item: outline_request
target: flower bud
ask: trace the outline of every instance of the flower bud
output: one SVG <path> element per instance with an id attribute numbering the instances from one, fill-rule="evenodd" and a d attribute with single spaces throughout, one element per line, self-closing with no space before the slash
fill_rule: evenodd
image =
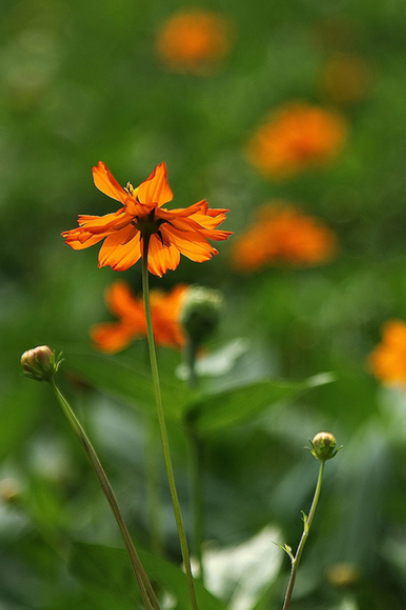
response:
<path id="1" fill-rule="evenodd" d="M 221 293 L 216 290 L 198 286 L 191 286 L 187 291 L 180 313 L 180 322 L 187 334 L 189 338 L 194 345 L 199 345 L 214 331 L 218 324 L 223 300 Z"/>
<path id="2" fill-rule="evenodd" d="M 317 459 L 321 461 L 325 461 L 330 459 L 334 457 L 337 453 L 340 448 L 336 449 L 336 440 L 332 434 L 327 432 L 319 432 L 310 442 L 312 447 L 310 450 L 311 454 Z"/>
<path id="3" fill-rule="evenodd" d="M 60 356 L 56 357 L 54 352 L 47 346 L 39 346 L 23 353 L 20 360 L 24 374 L 30 378 L 39 381 L 49 381 L 57 371 L 61 362 Z"/>

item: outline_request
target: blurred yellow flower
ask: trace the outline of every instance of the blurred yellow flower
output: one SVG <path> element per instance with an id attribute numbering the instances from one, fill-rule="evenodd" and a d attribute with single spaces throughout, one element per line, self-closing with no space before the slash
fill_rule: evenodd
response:
<path id="1" fill-rule="evenodd" d="M 158 57 L 174 71 L 197 74 L 203 74 L 209 71 L 228 53 L 230 46 L 231 27 L 227 19 L 223 16 L 210 11 L 191 10 L 176 13 L 161 25 L 156 34 L 156 50 Z"/>
<path id="2" fill-rule="evenodd" d="M 106 290 L 105 299 L 107 307 L 119 320 L 114 322 L 109 322 L 93 325 L 90 330 L 90 335 L 95 348 L 106 353 L 115 353 L 125 348 L 133 341 L 147 336 L 146 324 L 142 297 L 134 297 L 126 283 L 122 281 L 116 281 Z M 179 319 L 180 310 L 187 288 L 184 284 L 177 284 L 167 295 L 158 290 L 151 290 L 150 299 L 151 315 L 155 341 L 157 345 L 169 347 L 180 348 L 184 342 L 184 338 Z"/>
<path id="3" fill-rule="evenodd" d="M 322 165 L 334 158 L 342 148 L 347 134 L 347 128 L 345 120 L 337 112 L 304 103 L 297 102 L 285 105 L 271 113 L 266 119 L 264 123 L 258 127 L 248 143 L 247 150 L 247 157 L 250 163 L 266 176 L 275 179 L 283 179 L 295 174 L 309 167 Z"/>
<path id="4" fill-rule="evenodd" d="M 398 384 L 406 387 L 406 323 L 398 319 L 394 319 L 386 322 L 382 327 L 382 341 L 370 354 L 368 358 L 368 368 L 377 379 L 386 385 L 394 385 Z"/>
<path id="5" fill-rule="evenodd" d="M 232 246 L 231 255 L 232 266 L 238 271 L 249 272 L 267 265 L 285 264 L 295 266 L 317 265 L 326 262 L 332 258 L 336 248 L 336 239 L 334 233 L 314 217 L 306 216 L 292 206 L 287 206 L 279 201 L 273 204 L 265 204 L 257 210 L 255 221 L 246 231 L 235 238 Z"/>

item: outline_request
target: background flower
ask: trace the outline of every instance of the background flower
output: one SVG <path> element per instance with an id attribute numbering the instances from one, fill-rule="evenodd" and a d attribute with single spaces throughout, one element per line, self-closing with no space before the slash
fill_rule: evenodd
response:
<path id="1" fill-rule="evenodd" d="M 211 70 L 230 50 L 230 36 L 231 30 L 229 21 L 223 15 L 208 11 L 193 10 L 176 13 L 159 26 L 156 36 L 156 51 L 158 56 L 171 70 L 179 72 L 187 72 L 197 74 L 204 74 Z"/>
<path id="2" fill-rule="evenodd" d="M 90 336 L 94 345 L 98 350 L 108 353 L 115 353 L 125 348 L 134 340 L 146 337 L 146 326 L 142 296 L 138 297 L 133 296 L 129 287 L 125 282 L 117 281 L 108 288 L 105 293 L 106 307 L 119 319 L 115 322 L 109 322 L 93 325 L 90 330 Z M 179 312 L 187 289 L 185 285 L 178 284 L 167 294 L 157 290 L 152 290 L 150 296 L 151 316 L 155 341 L 157 345 L 169 347 L 180 348 L 184 342 L 184 336 L 179 321 Z"/>
<path id="3" fill-rule="evenodd" d="M 231 252 L 232 265 L 239 271 L 252 271 L 264 266 L 282 264 L 297 266 L 315 265 L 329 261 L 335 252 L 336 240 L 334 233 L 326 227 L 316 218 L 303 215 L 299 210 L 282 202 L 276 202 L 261 206 L 256 212 L 256 218 L 253 224 L 234 239 Z"/>
<path id="4" fill-rule="evenodd" d="M 368 360 L 368 366 L 374 376 L 385 385 L 402 385 L 406 390 L 406 323 L 400 320 L 393 319 L 386 322 L 382 327 L 382 341 L 370 354 Z"/>
<path id="5" fill-rule="evenodd" d="M 265 175 L 276 179 L 288 177 L 309 167 L 316 166 L 321 166 L 336 156 L 343 146 L 347 133 L 346 121 L 337 112 L 299 102 L 289 103 L 273 111 L 257 129 L 249 141 L 247 147 L 247 157 L 250 163 Z"/>

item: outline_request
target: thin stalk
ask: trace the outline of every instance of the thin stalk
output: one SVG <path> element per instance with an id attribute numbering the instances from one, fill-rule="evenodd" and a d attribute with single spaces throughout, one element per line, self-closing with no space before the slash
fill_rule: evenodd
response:
<path id="1" fill-rule="evenodd" d="M 189 387 L 194 388 L 197 382 L 196 369 L 196 345 L 194 341 L 188 336 L 186 340 L 185 344 L 183 348 L 183 362 L 186 368 L 187 372 L 187 380 Z"/>
<path id="2" fill-rule="evenodd" d="M 198 437 L 193 429 L 188 428 L 187 433 L 189 443 L 190 465 L 190 476 L 191 502 L 190 507 L 192 527 L 192 553 L 198 563 L 200 578 L 204 582 L 204 571 L 202 559 L 203 525 L 202 498 L 202 486 L 203 466 L 204 448 L 202 439 Z"/>
<path id="3" fill-rule="evenodd" d="M 176 489 L 170 452 L 168 436 L 165 421 L 160 387 L 158 367 L 151 318 L 149 295 L 148 260 L 148 250 L 149 240 L 148 236 L 143 235 L 142 270 L 143 298 L 148 342 L 152 377 L 162 449 L 164 462 L 177 530 L 182 554 L 184 568 L 186 575 L 190 600 L 193 610 L 198 609 L 191 569 L 190 559 L 187 542 L 182 520 L 179 502 Z"/>
<path id="4" fill-rule="evenodd" d="M 149 521 L 151 548 L 157 554 L 162 555 L 162 532 L 159 508 L 160 506 L 160 488 L 158 456 L 156 450 L 155 426 L 153 421 L 148 417 L 146 424 L 146 435 L 144 452 L 146 483 L 146 491 Z"/>
<path id="5" fill-rule="evenodd" d="M 324 470 L 324 460 L 320 460 L 320 464 L 318 478 L 314 495 L 308 517 L 304 517 L 304 528 L 302 536 L 298 546 L 296 554 L 293 558 L 291 556 L 291 571 L 286 593 L 283 606 L 283 610 L 289 610 L 293 590 L 297 572 L 302 553 L 303 553 L 304 546 L 308 537 L 310 529 L 314 516 L 320 494 L 323 474 Z"/>
<path id="6" fill-rule="evenodd" d="M 147 610 L 160 610 L 160 606 L 148 577 L 145 572 L 134 546 L 118 505 L 115 495 L 106 474 L 94 449 L 90 441 L 75 414 L 69 404 L 56 385 L 52 377 L 50 384 L 64 413 L 75 432 L 89 460 L 98 479 L 103 492 L 111 509 L 118 526 L 135 575 L 144 604 Z"/>

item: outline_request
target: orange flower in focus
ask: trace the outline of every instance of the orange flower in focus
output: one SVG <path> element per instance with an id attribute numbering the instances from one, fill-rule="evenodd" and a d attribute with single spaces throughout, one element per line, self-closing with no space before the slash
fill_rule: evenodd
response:
<path id="1" fill-rule="evenodd" d="M 90 335 L 93 343 L 96 348 L 106 353 L 115 353 L 125 348 L 134 340 L 147 336 L 146 324 L 142 297 L 138 298 L 133 296 L 127 284 L 121 281 L 116 281 L 106 290 L 105 299 L 107 307 L 119 320 L 114 322 L 96 324 L 90 328 Z M 154 338 L 157 345 L 179 348 L 183 345 L 184 339 L 178 319 L 180 309 L 187 287 L 180 284 L 172 289 L 170 293 L 165 294 L 157 290 L 150 290 L 150 301 L 152 324 L 154 331 Z"/>
<path id="2" fill-rule="evenodd" d="M 346 135 L 347 130 L 345 121 L 339 114 L 303 103 L 293 103 L 284 106 L 269 115 L 265 123 L 258 128 L 249 142 L 247 149 L 247 156 L 250 163 L 266 176 L 277 179 L 283 179 L 301 171 L 308 167 L 321 165 L 333 158 L 342 148 Z"/>
<path id="3" fill-rule="evenodd" d="M 203 74 L 226 55 L 230 46 L 230 27 L 228 22 L 224 17 L 212 12 L 198 10 L 189 12 L 179 12 L 167 20 L 158 30 L 156 40 L 156 48 L 158 56 L 173 70 L 179 72 L 188 72 L 196 74 Z"/>
<path id="4" fill-rule="evenodd" d="M 117 183 L 104 164 L 99 162 L 97 167 L 92 168 L 95 186 L 106 195 L 120 202 L 123 207 L 113 213 L 102 216 L 79 216 L 78 221 L 79 227 L 62 233 L 66 243 L 76 251 L 93 245 L 104 239 L 98 258 L 98 267 L 108 266 L 117 271 L 124 271 L 137 262 L 143 254 L 143 240 L 149 238 L 148 261 L 148 271 L 160 277 L 169 269 L 173 270 L 178 266 L 181 253 L 193 261 L 202 262 L 209 259 L 218 252 L 208 243 L 207 239 L 218 241 L 226 239 L 232 233 L 215 229 L 225 218 L 226 209 L 209 209 L 205 200 L 183 209 L 166 210 L 160 206 L 172 199 L 172 193 L 166 179 L 166 168 L 164 162 L 157 166 L 150 175 L 136 190 L 129 182 L 124 189 Z"/>
<path id="5" fill-rule="evenodd" d="M 406 323 L 400 320 L 393 319 L 386 322 L 382 328 L 382 341 L 370 354 L 368 360 L 368 366 L 373 375 L 384 384 L 390 385 L 401 384 L 406 390 Z"/>
<path id="6" fill-rule="evenodd" d="M 281 263 L 296 266 L 319 264 L 330 260 L 336 248 L 336 240 L 332 231 L 321 224 L 316 218 L 305 216 L 295 208 L 278 205 L 267 204 L 258 208 L 256 221 L 242 234 L 234 240 L 232 251 L 232 265 L 239 271 L 252 271 L 264 266 Z"/>

